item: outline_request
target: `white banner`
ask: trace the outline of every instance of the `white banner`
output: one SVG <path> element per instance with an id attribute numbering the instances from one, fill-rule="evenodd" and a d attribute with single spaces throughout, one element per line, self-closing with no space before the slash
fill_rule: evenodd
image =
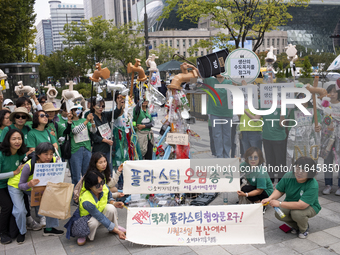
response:
<path id="1" fill-rule="evenodd" d="M 238 86 L 239 89 L 241 89 L 244 95 L 244 103 L 245 109 L 248 109 L 248 90 L 249 86 L 252 90 L 252 94 L 251 95 L 254 108 L 258 109 L 258 94 L 257 85 L 246 85 L 244 86 Z M 233 98 L 232 94 L 230 90 L 227 90 L 228 100 L 228 109 L 233 109 Z"/>
<path id="2" fill-rule="evenodd" d="M 193 193 L 216 192 L 235 192 L 240 189 L 239 172 L 239 161 L 237 158 L 229 159 L 194 159 L 162 160 L 125 161 L 123 168 L 124 180 L 125 178 L 123 190 L 127 194 L 142 194 L 165 193 Z"/>
<path id="3" fill-rule="evenodd" d="M 250 244 L 265 243 L 264 234 L 262 204 L 250 204 L 246 205 L 202 206 L 187 206 L 152 208 L 129 208 L 127 216 L 127 241 L 145 245 L 212 245 L 237 244 Z"/>
<path id="4" fill-rule="evenodd" d="M 277 89 L 277 108 L 281 108 L 281 88 L 291 87 L 294 88 L 294 84 L 292 83 L 275 83 L 273 84 L 261 84 L 260 87 L 260 107 L 263 108 L 271 108 L 273 101 L 273 96 L 272 92 L 274 87 L 278 88 Z M 294 94 L 293 92 L 291 93 L 287 93 L 286 96 L 287 99 L 292 99 L 294 98 Z M 288 103 L 287 108 L 294 108 L 294 104 L 289 104 Z"/>
<path id="5" fill-rule="evenodd" d="M 63 162 L 61 163 L 45 163 L 35 164 L 34 174 L 33 175 L 33 179 L 39 179 L 40 182 L 35 186 L 46 186 L 47 182 L 58 183 L 63 182 L 64 180 L 65 171 L 67 162 Z"/>

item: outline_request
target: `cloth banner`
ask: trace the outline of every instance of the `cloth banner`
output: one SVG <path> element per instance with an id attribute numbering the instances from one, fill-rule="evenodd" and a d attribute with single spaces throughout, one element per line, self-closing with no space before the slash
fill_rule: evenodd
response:
<path id="1" fill-rule="evenodd" d="M 66 162 L 62 162 L 64 163 L 43 163 L 35 164 L 35 168 L 33 176 L 33 179 L 39 179 L 40 182 L 35 186 L 46 186 L 48 182 L 57 183 L 63 182 L 66 168 Z"/>
<path id="2" fill-rule="evenodd" d="M 187 206 L 152 208 L 129 208 L 127 216 L 127 240 L 131 242 L 146 245 L 214 245 L 237 244 L 250 244 L 265 243 L 264 234 L 262 204 L 250 204 L 244 205 L 202 206 L 192 207 Z"/>
<path id="3" fill-rule="evenodd" d="M 237 158 L 219 159 L 214 158 L 212 159 L 189 159 L 167 160 L 154 160 L 132 161 L 125 161 L 123 167 L 123 173 L 125 181 L 123 189 L 125 194 L 142 194 L 165 193 L 193 193 L 216 192 L 235 192 L 240 189 L 239 161 Z"/>

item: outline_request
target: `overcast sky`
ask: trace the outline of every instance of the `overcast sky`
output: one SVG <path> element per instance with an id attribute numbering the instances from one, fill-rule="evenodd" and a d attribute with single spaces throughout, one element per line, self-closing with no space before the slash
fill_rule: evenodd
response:
<path id="1" fill-rule="evenodd" d="M 48 5 L 49 0 L 37 0 L 35 1 L 34 10 L 36 14 L 37 14 L 35 24 L 36 26 L 42 19 L 46 19 L 50 18 L 50 14 L 49 3 Z M 81 4 L 83 4 L 83 0 L 61 0 L 62 3 Z"/>

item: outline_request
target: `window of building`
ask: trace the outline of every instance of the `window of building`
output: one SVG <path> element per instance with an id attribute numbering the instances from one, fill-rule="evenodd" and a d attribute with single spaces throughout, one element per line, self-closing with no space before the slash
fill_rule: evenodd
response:
<path id="1" fill-rule="evenodd" d="M 156 41 L 153 41 L 153 45 L 154 49 L 158 46 L 157 45 Z"/>
<path id="2" fill-rule="evenodd" d="M 163 44 L 163 40 L 161 40 L 161 44 Z"/>
<path id="3" fill-rule="evenodd" d="M 177 53 L 178 54 L 180 54 L 179 50 Z"/>
<path id="4" fill-rule="evenodd" d="M 183 41 L 183 47 L 186 47 L 186 40 L 185 39 L 181 40 Z"/>
<path id="5" fill-rule="evenodd" d="M 183 55 L 185 58 L 186 56 L 186 52 L 184 50 Z"/>
<path id="6" fill-rule="evenodd" d="M 192 41 L 193 40 L 189 39 L 189 47 L 193 46 L 192 45 Z"/>
<path id="7" fill-rule="evenodd" d="M 199 43 L 198 42 L 198 39 L 195 39 L 195 44 Z"/>
<path id="8" fill-rule="evenodd" d="M 275 44 L 275 39 L 272 39 L 272 45 L 274 48 Z"/>
<path id="9" fill-rule="evenodd" d="M 278 54 L 280 54 L 280 50 L 278 48 L 277 53 Z"/>
<path id="10" fill-rule="evenodd" d="M 170 47 L 172 47 L 172 40 L 170 40 L 169 43 L 170 43 Z"/>
<path id="11" fill-rule="evenodd" d="M 277 39 L 277 46 L 281 45 L 280 44 L 280 39 Z"/>
<path id="12" fill-rule="evenodd" d="M 204 55 L 202 50 L 201 52 L 201 56 L 203 56 Z"/>
<path id="13" fill-rule="evenodd" d="M 196 58 L 198 56 L 198 52 L 196 50 L 195 55 Z"/>
<path id="14" fill-rule="evenodd" d="M 166 46 L 168 46 L 168 40 L 166 40 L 165 43 Z"/>
<path id="15" fill-rule="evenodd" d="M 267 39 L 267 47 L 270 47 L 270 39 Z"/>
<path id="16" fill-rule="evenodd" d="M 285 46 L 284 39 L 282 39 L 282 45 Z"/>
<path id="17" fill-rule="evenodd" d="M 180 41 L 181 40 L 177 39 L 177 48 L 179 48 Z"/>

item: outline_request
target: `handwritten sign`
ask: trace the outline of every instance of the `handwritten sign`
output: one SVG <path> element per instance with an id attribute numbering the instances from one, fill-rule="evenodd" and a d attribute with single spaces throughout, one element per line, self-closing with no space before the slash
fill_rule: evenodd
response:
<path id="1" fill-rule="evenodd" d="M 241 89 L 244 95 L 244 99 L 245 109 L 248 109 L 248 96 L 249 98 L 248 92 L 248 88 L 250 88 L 252 92 L 251 93 L 253 106 L 257 109 L 258 109 L 258 93 L 257 86 L 255 85 L 246 85 L 244 86 L 238 86 L 239 89 Z M 227 90 L 228 100 L 228 109 L 233 109 L 233 98 L 232 94 L 230 90 Z"/>
<path id="2" fill-rule="evenodd" d="M 85 127 L 80 133 L 74 135 L 74 136 L 75 143 L 79 143 L 83 142 L 91 140 L 90 139 L 88 134 L 88 130 L 86 126 Z"/>
<path id="3" fill-rule="evenodd" d="M 56 183 L 63 182 L 64 180 L 65 171 L 67 162 L 62 162 L 64 163 L 49 163 L 35 164 L 35 168 L 34 172 L 33 179 L 39 179 L 40 183 L 35 186 L 46 186 L 48 181 L 49 182 Z"/>
<path id="4" fill-rule="evenodd" d="M 260 102 L 261 108 L 271 108 L 273 101 L 273 88 L 277 88 L 277 107 L 281 109 L 281 92 L 282 88 L 286 88 L 289 87 L 293 88 L 295 84 L 291 83 L 276 83 L 272 84 L 261 84 L 260 87 Z M 292 99 L 294 98 L 294 94 L 293 92 L 291 93 L 287 93 L 286 96 L 287 99 Z M 294 104 L 289 104 L 288 103 L 287 108 L 294 108 Z"/>
<path id="5" fill-rule="evenodd" d="M 111 131 L 110 127 L 108 123 L 106 123 L 100 126 L 98 126 L 98 129 L 102 137 L 108 140 L 111 138 Z"/>
<path id="6" fill-rule="evenodd" d="M 235 192 L 240 189 L 239 172 L 239 164 L 238 159 L 197 159 L 161 160 L 125 161 L 123 167 L 123 173 L 127 181 L 124 182 L 124 192 L 128 194 L 142 194 L 165 193 L 191 193 L 214 192 Z"/>
<path id="7" fill-rule="evenodd" d="M 166 142 L 169 144 L 188 145 L 188 136 L 187 134 L 173 133 L 168 133 L 166 137 Z"/>
<path id="8" fill-rule="evenodd" d="M 331 104 L 331 107 L 332 111 L 331 115 L 335 120 L 340 121 L 340 103 L 336 104 Z"/>
<path id="9" fill-rule="evenodd" d="M 305 115 L 299 110 L 295 110 L 294 113 L 294 117 L 296 121 L 297 119 L 297 126 L 311 126 L 313 122 L 313 108 L 308 108 L 307 110 L 312 114 L 310 115 Z"/>
<path id="10" fill-rule="evenodd" d="M 130 242 L 147 245 L 211 245 L 234 244 L 248 244 L 265 243 L 264 234 L 262 204 L 250 204 L 248 205 L 237 205 L 215 206 L 204 207 L 199 206 L 195 207 L 172 207 L 150 208 L 129 208 L 127 216 L 127 238 Z"/>

